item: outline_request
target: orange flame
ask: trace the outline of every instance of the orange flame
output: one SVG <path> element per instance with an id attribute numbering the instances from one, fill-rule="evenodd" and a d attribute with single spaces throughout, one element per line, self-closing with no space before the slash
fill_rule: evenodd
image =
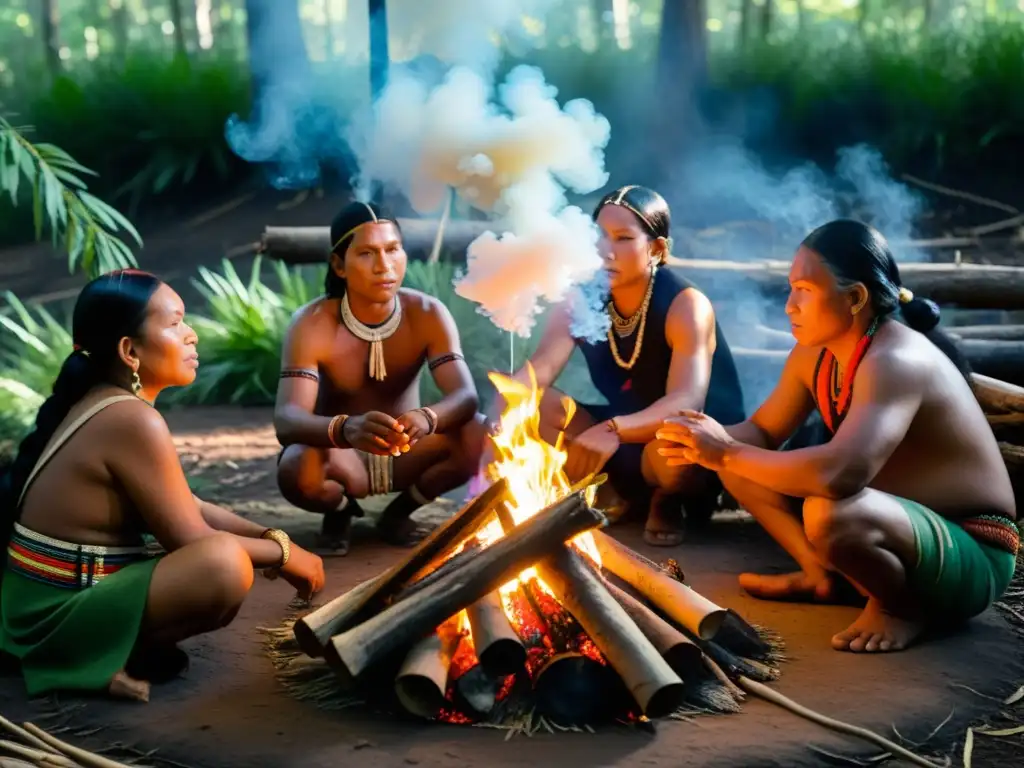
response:
<path id="1" fill-rule="evenodd" d="M 546 442 L 540 434 L 542 389 L 538 388 L 534 369 L 528 363 L 529 385 L 493 372 L 488 376 L 506 402 L 497 433 L 491 437 L 495 447 L 496 460 L 487 468 L 492 482 L 504 478 L 508 484 L 510 497 L 506 504 L 513 520 L 518 525 L 569 494 L 572 487 L 564 471 L 567 453 L 563 446 L 563 432 L 553 444 Z M 518 582 L 534 579 L 547 591 L 551 591 L 539 579 L 535 569 L 531 567 L 520 573 L 518 579 L 501 586 L 504 607 L 510 616 L 509 594 L 519 586 Z M 600 557 L 591 534 L 586 532 L 575 537 L 571 543 L 583 552 L 595 563 L 600 565 Z M 504 532 L 499 522 L 495 519 L 477 535 L 485 546 L 500 538 Z M 575 410 L 575 402 L 567 397 L 564 402 L 567 426 Z M 585 492 L 588 503 L 594 503 L 596 488 L 590 485 Z"/>

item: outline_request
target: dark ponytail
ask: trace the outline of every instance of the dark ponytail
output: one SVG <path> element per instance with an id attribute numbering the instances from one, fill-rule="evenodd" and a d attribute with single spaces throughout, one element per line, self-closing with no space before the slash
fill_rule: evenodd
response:
<path id="1" fill-rule="evenodd" d="M 911 328 L 923 334 L 951 360 L 965 378 L 970 377 L 970 366 L 952 338 L 939 327 L 941 316 L 939 306 L 930 300 L 916 297 L 907 289 L 903 287 L 898 265 L 884 236 L 872 227 L 859 221 L 843 219 L 830 222 L 818 228 L 805 238 L 802 245 L 816 253 L 830 269 L 841 289 L 860 282 L 867 288 L 871 305 L 877 317 L 895 316 Z"/>
<path id="2" fill-rule="evenodd" d="M 75 349 L 65 360 L 55 381 L 50 395 L 39 408 L 32 431 L 21 441 L 16 455 L 0 483 L 0 501 L 2 508 L 0 537 L 6 542 L 20 513 L 19 500 L 30 474 L 58 428 L 73 408 L 94 387 L 113 378 L 118 344 L 123 337 L 138 337 L 146 317 L 150 298 L 162 282 L 153 275 L 136 270 L 125 270 L 99 276 L 83 288 L 76 302 L 72 323 L 72 333 Z"/>

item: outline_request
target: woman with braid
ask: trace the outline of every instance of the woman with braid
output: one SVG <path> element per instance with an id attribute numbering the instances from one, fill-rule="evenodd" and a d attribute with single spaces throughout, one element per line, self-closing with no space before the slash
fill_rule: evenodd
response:
<path id="1" fill-rule="evenodd" d="M 949 340 L 938 330 L 939 308 L 902 288 L 898 267 L 883 236 L 860 221 L 836 220 L 810 233 L 797 252 L 790 271 L 791 292 L 786 307 L 796 341 L 775 391 L 747 422 L 725 428 L 709 415 L 689 413 L 668 420 L 658 436 L 675 444 L 661 452 L 673 465 L 714 469 L 732 494 L 798 563 L 798 573 L 774 576 L 743 574 L 740 584 L 753 595 L 768 599 L 835 600 L 846 578 L 868 601 L 862 614 L 848 629 L 833 636 L 833 648 L 858 652 L 880 652 L 904 649 L 930 627 L 963 621 L 982 612 L 1002 595 L 1012 579 L 1020 540 L 1013 491 L 997 442 L 965 376 L 948 354 Z M 788 451 L 775 450 L 815 408 L 831 434 L 825 444 Z"/>
<path id="2" fill-rule="evenodd" d="M 702 521 L 709 518 L 722 487 L 713 473 L 696 466 L 685 473 L 668 467 L 654 435 L 665 419 L 684 409 L 704 410 L 726 424 L 744 419 L 742 393 L 732 356 L 708 298 L 667 263 L 670 255 L 670 210 L 660 194 L 640 186 L 625 186 L 603 197 L 592 214 L 601 234 L 599 247 L 610 286 L 606 307 L 612 323 L 604 340 L 597 344 L 576 337 L 570 304 L 555 308 L 530 364 L 544 393 L 541 405 L 542 435 L 552 443 L 559 432 L 564 432 L 568 453 L 565 471 L 573 482 L 592 472 L 607 471 L 613 489 L 631 507 L 647 505 L 645 540 L 653 546 L 675 546 L 683 540 L 684 519 Z M 608 401 L 605 405 L 578 404 L 568 423 L 564 396 L 552 387 L 577 347 L 582 351 L 593 384 Z M 515 377 L 525 382 L 528 375 L 524 368 Z"/>
<path id="3" fill-rule="evenodd" d="M 283 449 L 279 460 L 278 485 L 285 498 L 300 508 L 324 515 L 321 537 L 325 546 L 346 554 L 352 517 L 363 515 L 355 499 L 400 491 L 377 522 L 378 533 L 388 542 L 402 547 L 416 543 L 428 532 L 409 518 L 413 511 L 466 482 L 475 470 L 486 438 L 482 417 L 477 414 L 478 394 L 462 354 L 457 328 L 447 308 L 435 298 L 401 286 L 408 264 L 397 221 L 371 204 L 352 202 L 337 215 L 331 225 L 332 245 L 324 295 L 296 312 L 285 339 L 275 413 L 275 429 Z M 444 398 L 430 407 L 420 406 L 419 379 L 426 364 Z"/>
<path id="4" fill-rule="evenodd" d="M 323 587 L 322 560 L 291 543 L 282 531 L 263 528 L 192 495 L 166 423 L 152 403 L 165 388 L 191 384 L 197 371 L 196 335 L 185 322 L 183 301 L 171 288 L 149 273 L 127 270 L 97 277 L 82 289 L 74 309 L 72 331 L 75 348 L 62 365 L 51 394 L 40 407 L 33 430 L 23 441 L 2 486 L 2 534 L 8 551 L 0 593 L 0 650 L 18 659 L 30 697 L 61 690 L 107 691 L 118 697 L 148 700 L 150 684 L 182 672 L 188 658 L 174 643 L 227 625 L 236 615 L 253 582 L 254 566 L 283 577 L 307 599 Z M 151 533 L 166 554 L 157 555 L 144 544 L 143 532 Z"/>

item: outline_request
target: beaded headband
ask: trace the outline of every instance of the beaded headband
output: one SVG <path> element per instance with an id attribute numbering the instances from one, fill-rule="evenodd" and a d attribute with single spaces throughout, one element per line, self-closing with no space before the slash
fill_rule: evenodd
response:
<path id="1" fill-rule="evenodd" d="M 394 223 L 392 219 L 378 217 L 370 205 L 366 203 L 362 203 L 366 208 L 372 218 L 371 220 L 358 224 L 353 227 L 340 237 L 334 243 L 331 248 L 331 252 L 334 253 L 339 245 L 361 228 L 369 224 L 388 223 Z"/>

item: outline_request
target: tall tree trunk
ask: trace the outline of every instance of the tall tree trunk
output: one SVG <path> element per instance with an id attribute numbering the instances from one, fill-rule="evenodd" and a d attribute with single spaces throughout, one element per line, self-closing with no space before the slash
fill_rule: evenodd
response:
<path id="1" fill-rule="evenodd" d="M 41 36 L 44 46 L 44 54 L 47 67 L 51 77 L 55 78 L 59 76 L 62 70 L 62 64 L 60 56 L 60 50 L 61 46 L 59 25 L 60 21 L 59 6 L 59 0 L 41 0 Z"/>
<path id="2" fill-rule="evenodd" d="M 679 142 L 697 130 L 696 98 L 705 85 L 707 76 L 706 0 L 664 0 L 659 37 L 656 90 L 659 100 L 656 110 L 661 119 L 660 132 L 662 140 L 670 144 L 669 152 L 680 147 Z"/>
<path id="3" fill-rule="evenodd" d="M 750 32 L 755 8 L 753 0 L 741 0 L 740 21 L 737 34 L 738 38 L 737 43 L 737 47 L 741 49 L 746 46 L 750 38 Z"/>
<path id="4" fill-rule="evenodd" d="M 386 84 L 389 67 L 389 50 L 387 8 L 386 0 L 368 0 L 369 32 L 369 59 L 371 98 L 375 101 L 380 97 Z"/>
<path id="5" fill-rule="evenodd" d="M 760 17 L 760 35 L 763 42 L 767 40 L 771 32 L 773 24 L 774 9 L 773 0 L 763 0 L 763 4 Z"/>
<path id="6" fill-rule="evenodd" d="M 109 0 L 111 11 L 111 29 L 114 42 L 114 53 L 118 60 L 123 63 L 127 57 L 127 53 L 129 44 L 127 11 L 125 6 L 126 0 Z"/>
<path id="7" fill-rule="evenodd" d="M 321 0 L 322 4 L 322 9 L 325 21 L 324 26 L 324 37 L 325 59 L 330 62 L 334 57 L 334 20 L 332 6 L 332 0 Z"/>
<path id="8" fill-rule="evenodd" d="M 174 52 L 176 57 L 186 57 L 187 55 L 184 26 L 184 14 L 182 4 L 183 0 L 169 0 L 169 9 L 170 19 L 173 25 Z"/>
<path id="9" fill-rule="evenodd" d="M 857 26 L 859 31 L 863 32 L 870 12 L 869 0 L 860 0 L 858 11 Z"/>
<path id="10" fill-rule="evenodd" d="M 592 11 L 595 19 L 595 26 L 599 43 L 614 39 L 614 29 L 613 12 L 614 0 L 591 0 Z"/>
<path id="11" fill-rule="evenodd" d="M 246 0 L 246 29 L 253 101 L 254 106 L 268 89 L 277 87 L 306 86 L 311 82 L 312 74 L 303 36 L 297 0 Z"/>

